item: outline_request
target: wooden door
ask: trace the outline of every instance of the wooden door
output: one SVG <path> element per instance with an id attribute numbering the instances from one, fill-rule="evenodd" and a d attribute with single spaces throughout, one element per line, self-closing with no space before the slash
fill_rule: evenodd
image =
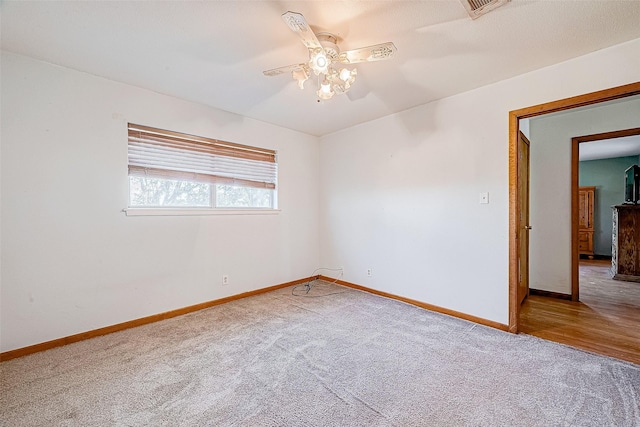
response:
<path id="1" fill-rule="evenodd" d="M 531 228 L 529 224 L 529 174 L 530 152 L 530 143 L 523 133 L 519 132 L 518 142 L 519 146 L 517 186 L 518 185 L 519 208 L 518 253 L 518 300 L 520 305 L 529 294 L 529 231 Z"/>

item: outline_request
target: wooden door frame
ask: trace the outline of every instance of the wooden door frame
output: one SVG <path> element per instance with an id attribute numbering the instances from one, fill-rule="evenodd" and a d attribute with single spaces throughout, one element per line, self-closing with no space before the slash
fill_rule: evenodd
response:
<path id="1" fill-rule="evenodd" d="M 622 130 L 602 133 L 575 137 L 571 139 L 571 216 L 571 301 L 579 301 L 579 247 L 578 242 L 579 202 L 578 198 L 579 194 L 579 143 L 598 141 L 636 135 L 640 135 L 640 128 L 631 128 Z"/>
<path id="2" fill-rule="evenodd" d="M 517 232 L 520 226 L 517 180 L 518 174 L 517 159 L 519 155 L 517 140 L 519 129 L 519 120 L 555 112 L 617 99 L 640 94 L 640 81 L 630 84 L 537 105 L 509 112 L 509 228 L 509 332 L 518 333 L 520 306 L 518 302 L 518 243 Z"/>

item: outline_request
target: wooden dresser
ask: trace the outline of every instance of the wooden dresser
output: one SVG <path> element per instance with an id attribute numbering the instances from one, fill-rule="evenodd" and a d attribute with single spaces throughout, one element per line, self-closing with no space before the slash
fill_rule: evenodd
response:
<path id="1" fill-rule="evenodd" d="M 613 279 L 619 280 L 640 282 L 640 205 L 618 205 L 613 207 L 612 261 L 612 269 Z"/>
<path id="2" fill-rule="evenodd" d="M 592 186 L 588 187 L 579 187 L 579 197 L 578 206 L 579 210 L 578 225 L 578 246 L 580 255 L 587 255 L 591 257 L 594 255 L 594 246 L 593 242 L 594 228 L 594 214 L 595 192 L 596 187 Z"/>

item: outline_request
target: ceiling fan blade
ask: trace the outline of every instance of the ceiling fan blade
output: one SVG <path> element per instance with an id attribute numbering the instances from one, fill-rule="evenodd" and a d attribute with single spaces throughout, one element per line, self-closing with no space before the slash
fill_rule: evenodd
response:
<path id="1" fill-rule="evenodd" d="M 341 52 L 338 57 L 338 62 L 349 64 L 364 62 L 369 62 L 390 59 L 395 53 L 397 49 L 391 41 L 384 43 L 362 48 Z"/>
<path id="2" fill-rule="evenodd" d="M 304 45 L 310 50 L 323 49 L 315 34 L 306 21 L 303 15 L 299 13 L 288 11 L 281 16 L 291 30 L 297 33 Z"/>
<path id="3" fill-rule="evenodd" d="M 294 64 L 286 66 L 277 68 L 265 71 L 262 72 L 266 76 L 275 76 L 296 71 L 298 70 L 302 70 L 307 65 L 305 64 Z"/>

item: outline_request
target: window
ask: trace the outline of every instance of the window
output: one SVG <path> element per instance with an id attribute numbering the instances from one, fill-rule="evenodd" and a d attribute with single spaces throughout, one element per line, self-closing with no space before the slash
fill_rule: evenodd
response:
<path id="1" fill-rule="evenodd" d="M 233 208 L 276 209 L 277 164 L 275 151 L 152 128 L 133 124 L 128 124 L 128 141 L 129 207 Z"/>

